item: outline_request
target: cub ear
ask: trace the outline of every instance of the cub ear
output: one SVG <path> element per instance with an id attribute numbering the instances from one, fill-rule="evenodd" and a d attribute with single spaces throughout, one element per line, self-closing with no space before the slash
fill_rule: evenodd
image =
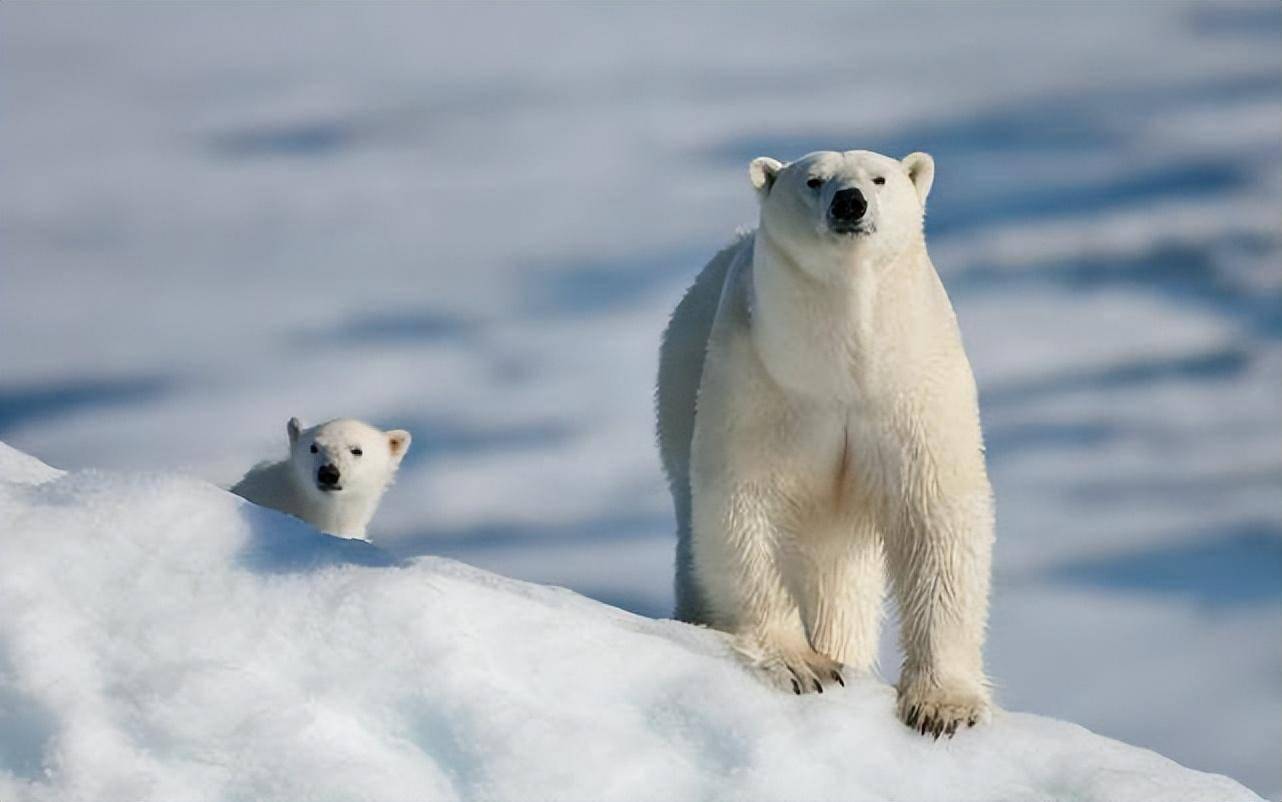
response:
<path id="1" fill-rule="evenodd" d="M 411 434 L 405 430 L 392 430 L 385 433 L 388 439 L 389 449 L 393 458 L 394 464 L 398 464 L 404 456 L 408 450 L 412 440 Z"/>
<path id="2" fill-rule="evenodd" d="M 901 162 L 916 189 L 919 200 L 924 208 L 928 194 L 932 187 L 934 176 L 934 160 L 929 154 L 922 152 L 915 152 L 905 157 Z"/>
<path id="3" fill-rule="evenodd" d="M 291 417 L 287 424 L 287 431 L 291 445 L 296 444 L 300 436 L 302 429 L 302 425 L 297 417 Z"/>
<path id="4" fill-rule="evenodd" d="M 758 157 L 751 162 L 749 168 L 749 178 L 754 188 L 763 196 L 767 195 L 772 187 L 779 173 L 785 165 L 778 160 L 768 157 Z"/>

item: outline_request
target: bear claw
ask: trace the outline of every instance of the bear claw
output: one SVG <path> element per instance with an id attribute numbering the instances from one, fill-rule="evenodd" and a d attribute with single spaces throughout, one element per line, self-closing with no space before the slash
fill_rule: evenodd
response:
<path id="1" fill-rule="evenodd" d="M 952 739 L 963 724 L 969 729 L 987 718 L 989 707 L 987 696 L 982 689 L 972 690 L 965 688 L 940 688 L 935 685 L 901 688 L 897 714 L 905 725 L 922 735 L 938 740 L 942 734 Z"/>
<path id="2" fill-rule="evenodd" d="M 784 649 L 774 648 L 750 636 L 737 638 L 734 647 L 758 673 L 760 677 L 781 690 L 790 691 L 796 695 L 825 692 L 824 686 L 830 677 L 844 687 L 845 683 L 840 671 L 841 664 L 818 652 L 808 649 Z"/>

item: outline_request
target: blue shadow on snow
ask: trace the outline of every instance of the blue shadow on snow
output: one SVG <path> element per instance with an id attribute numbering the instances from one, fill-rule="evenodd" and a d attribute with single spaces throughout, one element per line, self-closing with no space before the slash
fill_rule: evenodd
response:
<path id="1" fill-rule="evenodd" d="M 1282 98 L 1282 76 L 1271 71 L 1213 78 L 1194 85 L 1178 84 L 1162 87 L 1128 87 L 1056 94 L 1034 100 L 993 107 L 966 119 L 910 125 L 871 135 L 856 135 L 849 141 L 834 141 L 832 135 L 752 135 L 725 140 L 707 153 L 709 162 L 742 165 L 762 154 L 791 160 L 815 150 L 860 148 L 903 157 L 910 149 L 930 152 L 941 167 L 934 186 L 926 226 L 931 237 L 991 226 L 1001 222 L 1028 221 L 1139 207 L 1166 199 L 1202 197 L 1232 193 L 1252 181 L 1257 162 L 1274 158 L 1274 149 L 1193 160 L 1177 165 L 1147 166 L 1137 157 L 1136 168 L 1084 180 L 1062 171 L 1043 177 L 1031 168 L 1050 159 L 1066 164 L 1093 157 L 1110 159 L 1132 147 L 1142 151 L 1136 135 L 1153 116 L 1165 110 Z"/>
<path id="2" fill-rule="evenodd" d="M 1196 243 L 1157 242 L 1148 250 L 1139 254 L 1033 261 L 1019 270 L 972 264 L 950 272 L 947 278 L 949 293 L 959 299 L 999 288 L 1009 292 L 1027 287 L 1056 287 L 1079 293 L 1119 287 L 1132 287 L 1150 291 L 1175 301 L 1241 321 L 1255 334 L 1282 340 L 1282 289 L 1260 287 L 1233 280 L 1223 266 L 1241 259 L 1256 261 L 1269 258 L 1277 246 L 1271 239 L 1253 235 L 1231 234 Z"/>
<path id="3" fill-rule="evenodd" d="M 312 157 L 335 153 L 351 146 L 358 136 L 355 126 L 336 120 L 314 120 L 271 126 L 252 127 L 224 132 L 211 136 L 208 141 L 209 149 L 220 156 L 234 158 L 286 156 L 291 157 Z"/>
<path id="4" fill-rule="evenodd" d="M 1060 582 L 1137 593 L 1188 597 L 1205 605 L 1216 607 L 1266 602 L 1273 603 L 1282 598 L 1282 529 L 1276 522 L 1258 521 L 1236 526 L 1220 536 L 1163 548 L 1142 550 L 1119 556 L 1086 559 L 1063 564 L 1050 570 L 1049 578 Z"/>
<path id="5" fill-rule="evenodd" d="M 169 382 L 158 375 L 124 379 L 77 379 L 27 386 L 0 386 L 0 436 L 30 421 L 54 417 L 88 408 L 137 404 L 157 398 L 168 389 Z"/>
<path id="6" fill-rule="evenodd" d="M 981 408 L 1017 404 L 1049 397 L 1053 398 L 1072 392 L 1086 390 L 1096 391 L 1148 385 L 1174 379 L 1209 380 L 1236 376 L 1249 366 L 1252 354 L 1245 348 L 1229 347 L 1198 354 L 1138 359 L 1122 364 L 1096 367 L 1025 380 L 1007 382 L 981 390 Z"/>
<path id="7" fill-rule="evenodd" d="M 600 542 L 603 532 L 608 532 L 611 541 L 620 541 L 632 538 L 654 536 L 656 532 L 667 533 L 672 531 L 673 524 L 670 514 L 651 514 L 640 512 L 597 517 L 556 524 L 502 523 L 485 523 L 451 529 L 440 528 L 398 537 L 391 550 L 404 557 L 426 554 L 449 557 L 467 562 L 469 553 L 515 548 L 536 548 L 541 545 L 559 545 Z"/>
<path id="8" fill-rule="evenodd" d="M 564 265 L 540 267 L 536 266 L 527 271 L 527 306 L 534 314 L 561 317 L 570 312 L 577 316 L 612 310 L 632 304 L 645 291 L 682 277 L 693 277 L 712 255 L 703 247 L 689 247 L 610 259 L 574 261 Z"/>
<path id="9" fill-rule="evenodd" d="M 290 341 L 301 347 L 320 345 L 333 346 L 405 344 L 463 340 L 475 333 L 477 326 L 475 322 L 439 310 L 422 309 L 413 311 L 379 312 L 352 317 L 337 325 L 321 328 L 300 330 L 289 335 Z"/>

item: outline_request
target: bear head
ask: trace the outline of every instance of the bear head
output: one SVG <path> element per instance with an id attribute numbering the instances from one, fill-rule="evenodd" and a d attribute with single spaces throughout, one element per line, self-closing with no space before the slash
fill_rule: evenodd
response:
<path id="1" fill-rule="evenodd" d="M 291 418 L 287 425 L 290 447 L 290 463 L 296 485 L 311 498 L 339 504 L 346 497 L 377 498 L 392 480 L 411 442 L 411 434 L 404 430 L 383 431 L 357 420 L 338 418 L 305 430 L 297 418 Z"/>
<path id="2" fill-rule="evenodd" d="M 761 202 L 759 233 L 805 271 L 825 279 L 859 264 L 882 265 L 893 261 L 908 248 L 921 242 L 925 203 L 934 179 L 933 157 L 919 151 L 899 160 L 870 151 L 818 151 L 788 164 L 764 156 L 750 162 L 749 176 Z"/>

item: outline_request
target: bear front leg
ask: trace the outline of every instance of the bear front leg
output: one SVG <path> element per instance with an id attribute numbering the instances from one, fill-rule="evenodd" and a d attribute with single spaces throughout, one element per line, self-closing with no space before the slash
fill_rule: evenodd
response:
<path id="1" fill-rule="evenodd" d="M 992 530 L 991 502 L 985 481 L 983 490 L 965 496 L 935 499 L 915 505 L 885 544 L 901 621 L 901 642 L 905 657 L 898 686 L 898 716 L 907 725 L 936 738 L 987 720 L 990 716 L 990 692 L 983 668 L 982 650 L 986 625 L 991 560 Z"/>
<path id="2" fill-rule="evenodd" d="M 854 522 L 843 522 L 810 538 L 805 549 L 789 564 L 787 572 L 794 595 L 797 599 L 809 641 L 815 650 L 839 662 L 856 673 L 868 675 L 876 666 L 884 593 L 884 563 L 881 536 L 869 519 L 861 518 Z"/>
<path id="3" fill-rule="evenodd" d="M 764 627 L 751 627 L 736 634 L 731 644 L 738 655 L 769 684 L 779 689 L 798 695 L 813 693 L 824 693 L 824 688 L 833 684 L 845 686 L 841 664 L 814 650 L 803 637 L 796 637 L 797 633 L 793 626 L 779 627 L 768 625 Z"/>
<path id="4" fill-rule="evenodd" d="M 843 683 L 840 663 L 815 651 L 807 639 L 797 605 L 782 576 L 779 559 L 780 541 L 786 537 L 772 512 L 771 495 L 759 486 L 740 486 L 728 492 L 696 487 L 694 497 L 693 564 L 708 624 L 733 635 L 732 646 L 741 658 L 771 685 L 794 694 L 822 693 L 826 684 Z"/>

